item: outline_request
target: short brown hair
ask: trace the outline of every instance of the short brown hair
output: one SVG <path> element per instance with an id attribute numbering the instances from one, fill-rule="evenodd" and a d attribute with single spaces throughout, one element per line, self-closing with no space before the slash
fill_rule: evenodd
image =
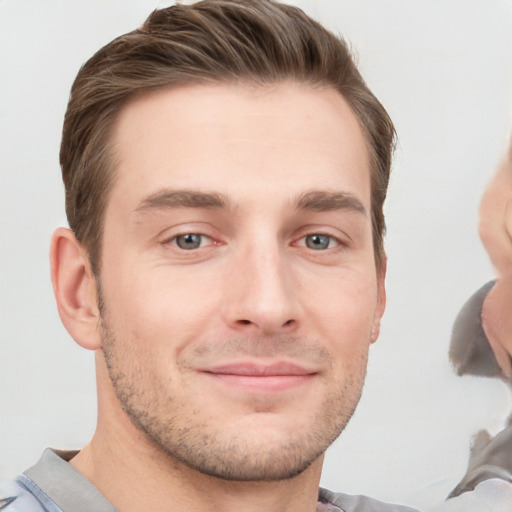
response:
<path id="1" fill-rule="evenodd" d="M 345 43 L 297 8 L 270 0 L 205 0 L 191 5 L 178 5 L 154 11 L 140 28 L 117 38 L 98 51 L 80 70 L 73 84 L 64 123 L 60 159 L 66 192 L 66 209 L 69 225 L 87 249 L 93 270 L 99 271 L 103 216 L 116 171 L 109 145 L 113 126 L 123 106 L 135 97 L 156 89 L 188 84 L 249 82 L 263 85 L 288 80 L 315 85 L 330 86 L 339 91 L 351 107 L 366 137 L 371 164 L 371 191 L 373 242 L 377 267 L 381 265 L 385 227 L 383 205 L 387 191 L 395 134 L 393 125 L 386 111 L 364 82 Z"/>

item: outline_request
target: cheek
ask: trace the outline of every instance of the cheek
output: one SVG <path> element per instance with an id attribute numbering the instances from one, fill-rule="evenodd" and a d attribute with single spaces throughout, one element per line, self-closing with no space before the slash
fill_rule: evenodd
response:
<path id="1" fill-rule="evenodd" d="M 110 281 L 106 275 L 102 279 L 103 297 L 110 324 L 115 331 L 127 338 L 137 340 L 158 350 L 158 346 L 172 346 L 179 351 L 186 339 L 198 338 L 215 316 L 214 312 L 218 310 L 219 295 L 212 292 L 219 287 L 212 287 L 210 282 L 197 276 L 172 271 L 168 266 L 146 270 L 140 269 L 136 272 L 130 269 L 137 267 L 129 264 L 112 270 Z"/>
<path id="2" fill-rule="evenodd" d="M 314 324 L 314 334 L 325 343 L 332 356 L 332 377 L 338 381 L 338 386 L 354 388 L 360 387 L 364 378 L 366 367 L 377 300 L 376 295 L 376 284 L 371 281 L 356 281 L 343 281 L 329 293 L 312 300 L 307 314 Z"/>
<path id="3" fill-rule="evenodd" d="M 317 326 L 335 346 L 341 349 L 345 348 L 352 349 L 356 345 L 369 343 L 369 338 L 373 325 L 373 321 L 377 304 L 377 287 L 376 282 L 371 273 L 345 273 L 341 272 L 327 280 L 325 287 L 317 286 L 317 293 L 307 293 L 304 299 L 307 311 L 306 318 L 312 318 Z M 313 287 L 304 287 L 305 290 L 313 290 Z"/>

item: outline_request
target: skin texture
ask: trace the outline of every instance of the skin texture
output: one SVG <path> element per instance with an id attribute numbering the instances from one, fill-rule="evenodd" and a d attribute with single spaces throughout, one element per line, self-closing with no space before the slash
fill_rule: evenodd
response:
<path id="1" fill-rule="evenodd" d="M 495 355 L 504 376 L 510 379 L 512 372 L 511 358 L 512 354 L 512 292 L 512 146 L 483 195 L 480 207 L 480 214 L 479 233 L 490 259 L 498 272 L 498 280 L 485 299 L 482 308 L 482 320 L 483 328 Z"/>
<path id="2" fill-rule="evenodd" d="M 262 87 L 218 85 L 176 88 L 140 98 L 123 109 L 114 134 L 118 172 L 106 212 L 100 282 L 92 275 L 85 251 L 68 230 L 57 230 L 52 243 L 52 275 L 62 320 L 79 345 L 97 351 L 99 410 L 97 431 L 92 441 L 72 462 L 117 508 L 127 512 L 140 509 L 167 510 L 169 501 L 186 510 L 314 510 L 324 451 L 341 432 L 357 406 L 363 384 L 369 345 L 376 340 L 385 303 L 384 266 L 377 275 L 372 244 L 368 155 L 362 131 L 348 106 L 338 92 L 291 83 Z M 101 289 L 101 307 L 97 300 L 97 289 Z"/>
<path id="3" fill-rule="evenodd" d="M 479 234 L 492 263 L 500 274 L 507 274 L 512 268 L 512 142 L 510 148 L 495 174 L 487 186 L 481 201 L 480 207 Z"/>

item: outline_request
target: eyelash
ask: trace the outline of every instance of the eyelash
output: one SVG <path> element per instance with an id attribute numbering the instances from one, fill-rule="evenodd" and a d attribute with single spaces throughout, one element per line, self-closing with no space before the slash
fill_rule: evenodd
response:
<path id="1" fill-rule="evenodd" d="M 205 234 L 199 233 L 190 232 L 188 233 L 184 233 L 176 235 L 169 239 L 163 242 L 164 245 L 171 244 L 179 250 L 187 252 L 202 248 L 204 247 L 204 243 L 202 243 L 207 241 L 207 245 L 214 245 L 213 239 Z M 186 237 L 201 237 L 200 245 L 197 247 L 187 248 L 181 247 L 179 244 L 179 240 Z"/>
<path id="2" fill-rule="evenodd" d="M 190 252 L 203 248 L 206 246 L 215 245 L 215 243 L 212 238 L 207 235 L 200 233 L 189 232 L 189 233 L 178 234 L 163 242 L 164 245 L 172 245 L 181 251 Z M 307 248 L 313 251 L 321 252 L 330 249 L 345 245 L 339 238 L 329 234 L 318 232 L 311 232 L 300 237 L 295 244 L 296 245 Z M 191 247 L 187 248 L 180 245 L 180 240 L 184 239 L 187 237 L 200 237 L 199 244 L 197 247 Z M 319 239 L 326 239 L 327 245 L 326 247 L 322 247 L 322 240 L 318 240 L 318 247 L 308 245 L 308 236 L 313 243 L 313 237 L 317 237 Z"/>
<path id="3" fill-rule="evenodd" d="M 304 241 L 304 246 L 311 250 L 320 252 L 326 250 L 335 248 L 344 245 L 340 239 L 332 235 L 326 233 L 316 232 L 312 232 L 314 233 L 309 233 L 301 237 L 298 241 Z M 327 238 L 327 247 L 323 248 L 319 247 L 313 247 L 308 244 L 308 237 Z"/>

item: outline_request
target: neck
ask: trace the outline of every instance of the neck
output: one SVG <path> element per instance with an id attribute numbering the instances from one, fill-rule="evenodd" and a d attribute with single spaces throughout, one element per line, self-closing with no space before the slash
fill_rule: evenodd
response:
<path id="1" fill-rule="evenodd" d="M 270 512 L 314 512 L 316 507 L 322 460 L 317 460 L 306 471 L 291 479 L 272 482 L 233 482 L 202 474 L 188 467 L 166 454 L 160 453 L 145 440 L 132 438 L 128 432 L 117 430 L 114 436 L 98 429 L 92 440 L 70 463 L 91 481 L 106 498 L 119 510 L 126 512 L 149 510 L 157 512 L 186 510 L 190 512 L 222 511 L 231 512 L 242 510 L 249 512 L 264 510 Z"/>
<path id="2" fill-rule="evenodd" d="M 232 512 L 238 511 L 253 512 L 264 510 L 270 512 L 315 512 L 323 457 L 319 458 L 302 473 L 292 478 L 278 481 L 246 482 L 229 481 L 204 474 L 184 464 L 155 446 L 146 436 L 135 427 L 119 405 L 112 390 L 103 388 L 100 394 L 97 430 L 92 440 L 71 462 L 72 466 L 90 480 L 113 506 L 124 512 L 137 512 L 141 510 L 156 512 L 182 511 L 197 512 L 217 511 Z"/>

